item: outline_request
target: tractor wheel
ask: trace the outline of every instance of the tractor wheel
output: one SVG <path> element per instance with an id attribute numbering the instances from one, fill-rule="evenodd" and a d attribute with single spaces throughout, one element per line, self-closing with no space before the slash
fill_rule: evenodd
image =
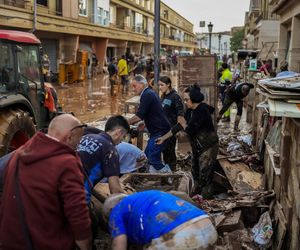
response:
<path id="1" fill-rule="evenodd" d="M 14 110 L 15 109 L 8 109 L 10 110 L 0 111 L 0 156 L 8 153 L 16 149 L 22 145 L 27 141 L 34 135 L 36 131 L 35 126 L 32 119 L 28 113 L 22 110 L 18 109 Z"/>

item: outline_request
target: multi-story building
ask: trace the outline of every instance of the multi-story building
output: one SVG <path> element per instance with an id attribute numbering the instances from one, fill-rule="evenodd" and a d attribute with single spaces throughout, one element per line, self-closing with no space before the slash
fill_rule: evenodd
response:
<path id="1" fill-rule="evenodd" d="M 278 57 L 280 63 L 283 59 L 284 60 L 288 61 L 290 70 L 297 71 L 295 72 L 300 72 L 300 11 L 300 2 L 295 0 L 270 0 L 270 4 L 274 7 L 272 8 L 272 12 L 280 16 L 279 40 L 278 51 Z"/>
<path id="2" fill-rule="evenodd" d="M 278 42 L 279 26 L 278 15 L 271 13 L 272 3 L 269 3 L 269 0 L 251 0 L 250 3 L 249 12 L 246 13 L 245 24 L 245 39 L 246 43 L 245 45 L 247 49 L 251 49 L 259 51 L 259 58 L 264 60 L 276 57 L 277 44 Z"/>
<path id="3" fill-rule="evenodd" d="M 154 0 L 36 0 L 0 0 L 0 22 L 3 29 L 15 29 L 20 30 L 33 31 L 42 42 L 43 48 L 50 58 L 50 71 L 57 72 L 60 64 L 71 64 L 78 61 L 78 50 L 83 50 L 88 51 L 89 59 L 95 53 L 101 65 L 105 63 L 106 57 L 110 57 L 115 56 L 119 57 L 124 54 L 147 54 L 153 52 L 154 34 Z M 163 3 L 161 3 L 161 21 L 160 25 L 161 35 L 161 46 L 169 50 L 177 50 L 186 49 L 193 50 L 197 47 L 194 41 L 193 24 L 177 13 L 172 9 Z"/>
<path id="4" fill-rule="evenodd" d="M 211 34 L 211 54 L 216 54 L 221 56 L 227 55 L 227 56 L 231 54 L 232 53 L 230 48 L 230 44 L 231 34 L 228 30 L 228 32 L 212 33 Z M 209 33 L 196 33 L 197 43 L 198 47 L 201 51 L 209 49 Z"/>

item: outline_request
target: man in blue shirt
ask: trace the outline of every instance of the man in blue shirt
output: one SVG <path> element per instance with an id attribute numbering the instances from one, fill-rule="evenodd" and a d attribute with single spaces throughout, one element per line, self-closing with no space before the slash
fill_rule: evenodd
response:
<path id="1" fill-rule="evenodd" d="M 280 71 L 282 71 L 275 76 L 278 77 L 293 77 L 298 75 L 298 73 L 291 71 L 288 70 L 288 62 L 286 61 L 282 61 L 280 64 Z"/>
<path id="2" fill-rule="evenodd" d="M 105 218 L 109 220 L 109 226 L 111 234 L 113 238 L 112 249 L 124 250 L 127 249 L 127 243 L 139 246 L 143 246 L 147 249 L 205 249 L 212 245 L 217 239 L 217 234 L 215 229 L 205 212 L 189 203 L 177 197 L 167 193 L 155 190 L 150 190 L 137 193 L 126 196 L 125 194 L 116 194 L 110 197 L 105 201 L 103 212 Z"/>
<path id="3" fill-rule="evenodd" d="M 87 175 L 85 182 L 85 188 L 87 192 L 87 201 L 90 202 L 92 188 L 104 177 L 107 177 L 111 193 L 123 193 L 119 181 L 120 169 L 119 160 L 119 156 L 115 146 L 121 142 L 129 131 L 129 125 L 127 121 L 123 116 L 117 115 L 109 118 L 105 126 L 105 132 L 98 134 L 88 134 L 83 136 L 77 148 L 79 154 Z"/>
<path id="4" fill-rule="evenodd" d="M 146 127 L 150 134 L 145 153 L 149 161 L 150 167 L 150 172 L 163 172 L 170 171 L 169 167 L 164 165 L 161 160 L 161 153 L 165 147 L 165 143 L 160 145 L 156 144 L 155 140 L 163 135 L 169 131 L 171 127 L 169 122 L 163 110 L 159 96 L 155 92 L 155 91 L 148 87 L 147 80 L 141 75 L 137 75 L 133 78 L 132 83 L 135 93 L 140 96 L 140 104 L 137 113 L 133 117 L 129 119 L 129 124 L 134 124 L 142 120 L 144 120 Z"/>
<path id="5" fill-rule="evenodd" d="M 122 142 L 116 146 L 119 155 L 120 169 L 120 173 L 123 174 L 134 172 L 138 169 L 144 167 L 147 161 L 147 158 L 143 151 L 134 145 L 126 142 Z"/>

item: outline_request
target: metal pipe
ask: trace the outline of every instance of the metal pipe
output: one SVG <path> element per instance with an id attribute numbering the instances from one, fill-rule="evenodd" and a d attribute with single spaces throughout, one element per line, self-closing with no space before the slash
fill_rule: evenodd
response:
<path id="1" fill-rule="evenodd" d="M 34 5 L 33 20 L 33 28 L 28 32 L 33 33 L 36 31 L 37 16 L 37 2 L 38 1 L 34 0 Z"/>
<path id="2" fill-rule="evenodd" d="M 154 26 L 155 24 L 154 31 L 154 83 L 157 84 L 158 84 L 160 71 L 160 0 L 155 0 L 155 19 Z"/>
<path id="3" fill-rule="evenodd" d="M 211 42 L 212 34 L 213 33 L 209 32 L 209 54 L 211 54 Z"/>
<path id="4" fill-rule="evenodd" d="M 219 56 L 221 56 L 221 36 L 222 38 L 221 34 L 218 35 L 219 43 Z"/>

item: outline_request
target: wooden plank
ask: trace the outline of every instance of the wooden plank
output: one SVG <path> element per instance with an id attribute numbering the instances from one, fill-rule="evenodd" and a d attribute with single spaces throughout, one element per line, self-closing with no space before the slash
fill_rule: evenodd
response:
<path id="1" fill-rule="evenodd" d="M 286 193 L 283 192 L 283 190 L 281 190 L 280 199 L 280 201 L 279 199 L 281 205 L 282 205 L 283 212 L 285 216 L 286 220 L 287 218 L 287 223 L 290 225 L 292 221 L 292 212 L 293 214 L 292 204 L 288 197 L 287 197 Z"/>
<path id="2" fill-rule="evenodd" d="M 288 91 L 280 90 L 274 90 L 269 88 L 263 84 L 258 82 L 259 87 L 260 87 L 268 93 L 272 95 L 283 96 L 288 96 L 289 98 L 290 99 L 294 97 L 300 97 L 300 93 Z"/>
<path id="3" fill-rule="evenodd" d="M 275 163 L 274 159 L 274 155 L 277 153 L 269 144 L 265 139 L 266 151 L 271 163 L 271 165 L 274 171 L 277 176 L 280 176 L 281 172 L 281 170 L 279 165 Z"/>
<path id="4" fill-rule="evenodd" d="M 215 227 L 218 228 L 221 223 L 226 219 L 226 216 L 224 214 L 220 214 L 220 215 L 213 216 L 213 219 Z"/>
<path id="5" fill-rule="evenodd" d="M 234 191 L 242 192 L 253 191 L 259 191 L 263 190 L 263 175 L 259 173 L 252 171 L 251 170 L 246 164 L 241 162 L 235 163 L 231 163 L 224 159 L 223 160 L 219 160 L 219 162 L 227 177 Z"/>
<path id="6" fill-rule="evenodd" d="M 288 181 L 290 173 L 291 168 L 290 164 L 290 160 L 291 140 L 291 136 L 289 132 L 287 131 L 282 131 L 281 134 L 281 146 L 280 150 L 281 154 L 280 161 L 281 177 L 281 181 L 283 189 L 285 192 L 287 191 Z"/>
<path id="7" fill-rule="evenodd" d="M 276 223 L 276 229 L 274 233 L 273 240 L 273 249 L 277 250 L 281 250 L 283 245 L 285 236 L 286 234 L 287 226 L 287 222 L 286 220 L 283 212 L 280 203 L 276 202 L 275 206 L 274 207 L 274 215 Z"/>
<path id="8" fill-rule="evenodd" d="M 218 230 L 219 234 L 221 232 L 230 232 L 239 229 L 241 225 L 240 223 L 241 215 L 241 210 L 237 210 L 232 212 L 227 215 L 226 216 L 225 220 L 219 225 Z"/>
<path id="9" fill-rule="evenodd" d="M 260 88 L 256 88 L 256 92 L 259 93 L 259 94 L 271 99 L 289 99 L 286 101 L 293 103 L 298 103 L 300 96 L 298 95 L 294 95 L 278 94 L 271 94 L 267 92 Z"/>
<path id="10" fill-rule="evenodd" d="M 127 185 L 138 191 L 144 190 L 148 190 L 152 189 L 166 191 L 180 191 L 185 193 L 190 194 L 192 189 L 192 184 L 191 177 L 187 174 L 158 173 L 154 174 L 150 173 L 130 173 L 124 175 L 120 178 L 120 182 L 122 186 L 127 187 Z"/>
<path id="11" fill-rule="evenodd" d="M 228 179 L 224 176 L 217 172 L 214 172 L 213 177 L 213 182 L 229 190 L 230 189 L 232 189 L 232 187 L 228 181 Z"/>

